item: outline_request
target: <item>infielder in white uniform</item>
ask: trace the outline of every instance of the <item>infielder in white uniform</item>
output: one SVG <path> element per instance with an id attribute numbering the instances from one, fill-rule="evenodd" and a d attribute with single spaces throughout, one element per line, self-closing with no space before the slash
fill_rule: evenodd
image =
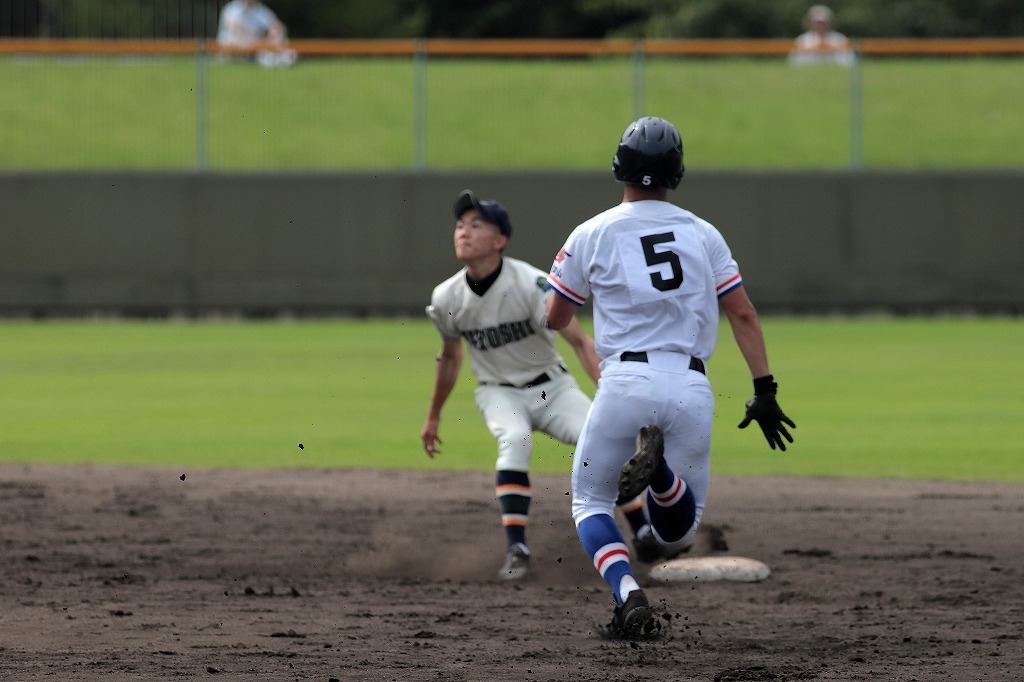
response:
<path id="1" fill-rule="evenodd" d="M 547 302 L 547 321 L 554 330 L 570 325 L 577 307 L 593 296 L 596 351 L 601 360 L 600 383 L 575 453 L 572 480 L 572 511 L 582 545 L 612 590 L 616 605 L 610 631 L 631 639 L 657 632 L 658 623 L 631 570 L 629 553 L 612 515 L 615 501 L 646 491 L 646 511 L 656 539 L 668 554 L 688 547 L 693 541 L 708 495 L 711 433 L 714 401 L 704 365 L 715 349 L 720 305 L 752 374 L 755 397 L 748 403 L 741 429 L 756 419 L 773 449 L 793 440 L 782 424 L 795 427 L 778 406 L 758 316 L 743 287 L 738 268 L 723 237 L 711 224 L 667 201 L 667 190 L 676 188 L 683 177 L 682 140 L 672 123 L 650 116 L 636 121 L 625 130 L 613 160 L 614 177 L 625 184 L 622 203 L 577 226 L 552 264 L 547 282 L 559 293 Z"/>
<path id="2" fill-rule="evenodd" d="M 589 397 L 581 391 L 557 351 L 554 334 L 545 324 L 545 301 L 550 294 L 544 272 L 520 260 L 502 256 L 512 232 L 507 210 L 495 200 L 479 200 L 471 190 L 459 194 L 452 209 L 456 218 L 454 237 L 455 253 L 466 266 L 434 289 L 427 313 L 442 337 L 431 400 L 421 435 L 423 447 L 431 459 L 440 452 L 439 426 L 442 408 L 455 385 L 463 360 L 463 338 L 468 347 L 477 384 L 475 400 L 491 433 L 497 438 L 496 491 L 507 543 L 506 560 L 498 575 L 509 580 L 528 576 L 530 555 L 525 538 L 531 495 L 529 473 L 533 430 L 541 431 L 567 444 L 576 444 L 591 403 Z M 590 377 L 596 382 L 600 374 L 592 340 L 573 320 L 561 330 Z M 635 532 L 645 524 L 641 499 L 622 507 Z"/>

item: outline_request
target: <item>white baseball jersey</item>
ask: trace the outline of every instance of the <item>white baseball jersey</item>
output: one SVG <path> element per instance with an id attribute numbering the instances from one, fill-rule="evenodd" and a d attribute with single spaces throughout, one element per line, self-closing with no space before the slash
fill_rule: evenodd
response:
<path id="1" fill-rule="evenodd" d="M 520 260 L 504 257 L 500 276 L 481 297 L 468 287 L 465 268 L 435 287 L 426 312 L 444 339 L 454 341 L 462 337 L 467 340 L 473 372 L 478 382 L 503 384 L 524 385 L 554 366 L 563 364 L 555 345 L 554 333 L 546 326 L 545 307 L 547 284 L 544 272 Z"/>
<path id="2" fill-rule="evenodd" d="M 572 232 L 551 267 L 547 283 L 579 306 L 595 293 L 594 314 L 596 353 L 603 359 L 628 351 L 670 351 L 708 360 L 715 349 L 718 327 L 718 297 L 742 284 L 738 268 L 722 235 L 710 224 L 686 210 L 663 200 L 624 202 L 584 222 Z"/>

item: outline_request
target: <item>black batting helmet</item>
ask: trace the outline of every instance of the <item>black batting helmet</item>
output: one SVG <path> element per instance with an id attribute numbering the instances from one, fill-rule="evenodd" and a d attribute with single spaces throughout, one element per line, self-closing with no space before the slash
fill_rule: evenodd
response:
<path id="1" fill-rule="evenodd" d="M 614 177 L 619 181 L 642 186 L 674 189 L 679 185 L 684 173 L 682 140 L 677 130 L 669 121 L 656 117 L 643 117 L 631 123 L 623 134 L 612 163 Z"/>

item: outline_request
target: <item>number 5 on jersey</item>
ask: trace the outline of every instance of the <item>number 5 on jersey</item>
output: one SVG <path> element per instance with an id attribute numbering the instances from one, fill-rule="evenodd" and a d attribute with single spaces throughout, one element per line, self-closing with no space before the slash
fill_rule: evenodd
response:
<path id="1" fill-rule="evenodd" d="M 618 253 L 625 274 L 631 302 L 636 305 L 703 290 L 710 275 L 710 269 L 696 240 L 679 240 L 675 231 L 665 231 L 646 234 L 631 232 L 620 233 L 615 237 Z"/>
<path id="2" fill-rule="evenodd" d="M 671 232 L 661 234 L 647 235 L 640 238 L 644 256 L 648 266 L 655 267 L 661 264 L 669 264 L 671 271 L 670 278 L 665 278 L 659 270 L 649 272 L 651 284 L 659 291 L 668 291 L 676 289 L 683 283 L 683 271 L 679 256 L 670 249 L 660 251 L 656 250 L 657 245 L 674 241 L 676 236 Z"/>

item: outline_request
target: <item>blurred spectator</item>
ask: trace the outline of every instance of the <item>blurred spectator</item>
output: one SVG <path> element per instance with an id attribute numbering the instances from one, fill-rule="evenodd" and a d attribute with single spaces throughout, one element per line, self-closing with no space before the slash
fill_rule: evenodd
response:
<path id="1" fill-rule="evenodd" d="M 286 28 L 273 11 L 257 0 L 231 0 L 222 9 L 217 39 L 221 46 L 229 48 L 238 48 L 244 51 L 253 50 L 257 62 L 265 67 L 290 66 L 295 63 L 298 54 L 294 51 L 288 48 Z"/>
<path id="2" fill-rule="evenodd" d="M 804 64 L 830 62 L 847 65 L 853 63 L 854 57 L 848 38 L 844 35 L 832 29 L 833 13 L 828 7 L 821 5 L 814 5 L 808 11 L 805 18 L 805 26 L 808 30 L 796 38 L 794 49 L 788 57 L 791 64 Z"/>

